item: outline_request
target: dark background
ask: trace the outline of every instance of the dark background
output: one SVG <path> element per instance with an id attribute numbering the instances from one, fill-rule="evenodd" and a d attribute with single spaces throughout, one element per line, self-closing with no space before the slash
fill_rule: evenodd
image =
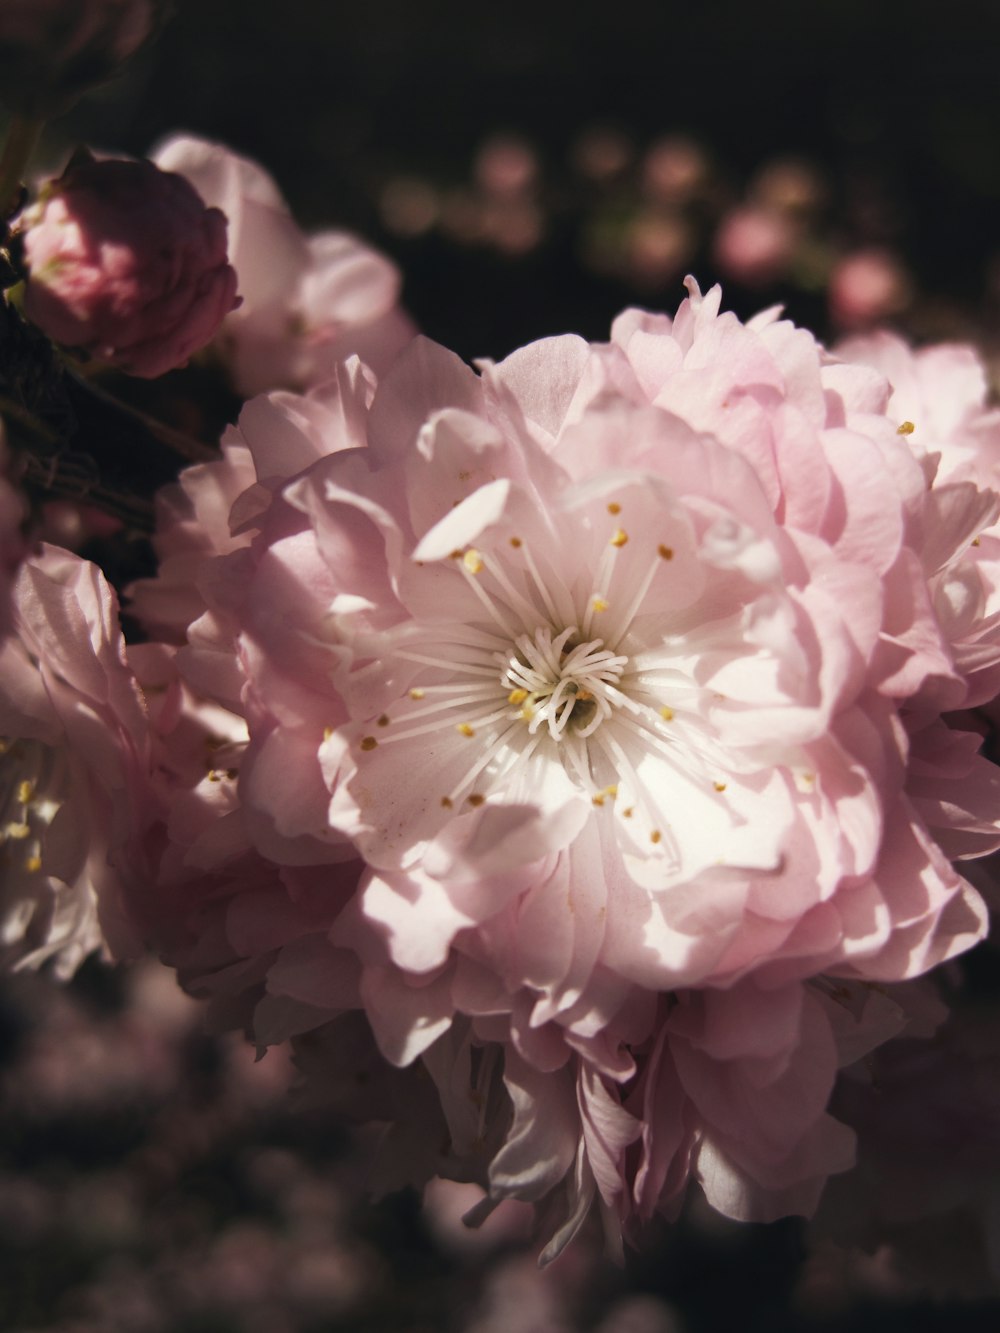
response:
<path id="1" fill-rule="evenodd" d="M 303 225 L 350 226 L 390 251 L 405 268 L 405 301 L 425 331 L 467 357 L 504 354 L 532 338 L 571 329 L 591 338 L 606 337 L 610 317 L 637 294 L 627 283 L 595 276 L 578 259 L 578 221 L 587 203 L 568 186 L 567 157 L 582 130 L 604 124 L 625 131 L 640 151 L 664 133 L 686 133 L 703 145 L 734 192 L 764 162 L 793 152 L 819 164 L 829 182 L 836 224 L 849 238 L 890 244 L 933 298 L 959 304 L 980 325 L 996 322 L 990 265 L 1000 246 L 1000 6 L 993 0 L 901 4 L 871 0 L 730 0 L 576 3 L 559 0 L 476 5 L 449 0 L 373 0 L 359 5 L 316 0 L 176 0 L 174 20 L 117 84 L 87 99 L 53 127 L 58 134 L 140 154 L 168 132 L 181 128 L 218 139 L 259 160 L 275 175 Z M 376 204 L 381 184 L 400 171 L 445 186 L 466 179 L 476 147 L 496 132 L 514 132 L 536 147 L 553 197 L 553 220 L 543 245 L 519 261 L 449 245 L 436 235 L 406 241 L 385 233 Z M 743 315 L 776 298 L 787 300 L 791 314 L 825 334 L 823 304 L 792 287 L 746 292 L 729 285 L 726 300 Z M 639 293 L 644 304 L 674 308 L 682 293 L 676 279 Z M 860 195 L 878 200 L 878 223 L 855 216 L 837 202 Z M 716 277 L 707 251 L 693 265 L 703 285 Z"/>

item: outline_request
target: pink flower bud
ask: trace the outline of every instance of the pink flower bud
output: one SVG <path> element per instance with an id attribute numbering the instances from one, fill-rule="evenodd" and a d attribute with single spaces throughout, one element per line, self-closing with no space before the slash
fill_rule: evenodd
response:
<path id="1" fill-rule="evenodd" d="M 162 0 L 0 0 L 0 88 L 3 101 L 18 113 L 41 118 L 66 109 L 90 87 L 105 81 L 150 37 L 166 10 Z"/>
<path id="2" fill-rule="evenodd" d="M 146 161 L 86 160 L 72 163 L 23 220 L 28 277 L 24 302 L 25 314 L 52 339 L 133 375 L 151 379 L 183 364 L 212 338 L 224 317 L 239 304 L 236 273 L 227 261 L 226 216 L 217 208 L 207 208 L 189 182 Z"/>
<path id="3" fill-rule="evenodd" d="M 900 313 L 910 301 L 913 292 L 909 276 L 898 259 L 890 251 L 872 248 L 848 254 L 839 261 L 830 279 L 828 296 L 831 316 L 835 324 L 842 329 L 855 329 L 870 326 Z"/>
<path id="4" fill-rule="evenodd" d="M 775 280 L 781 275 L 792 255 L 798 232 L 787 215 L 770 209 L 750 204 L 736 207 L 722 219 L 714 240 L 714 257 L 721 271 L 735 280 L 750 285 L 762 285 Z"/>

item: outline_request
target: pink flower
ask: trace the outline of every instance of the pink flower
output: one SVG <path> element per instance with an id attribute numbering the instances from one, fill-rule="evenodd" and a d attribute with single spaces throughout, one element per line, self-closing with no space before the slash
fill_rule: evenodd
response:
<path id="1" fill-rule="evenodd" d="M 839 261 L 831 275 L 828 293 L 831 317 L 836 325 L 843 329 L 867 328 L 899 313 L 908 304 L 911 294 L 911 285 L 909 277 L 899 260 L 888 251 L 875 248 L 848 254 Z"/>
<path id="2" fill-rule="evenodd" d="M 72 162 L 60 179 L 50 185 L 40 201 L 22 220 L 28 274 L 24 311 L 50 338 L 133 375 L 151 379 L 183 364 L 212 338 L 224 317 L 237 306 L 236 275 L 226 258 L 226 219 L 218 209 L 206 207 L 187 181 L 148 162 L 88 159 Z"/>
<path id="3" fill-rule="evenodd" d="M 249 453 L 234 429 L 222 436 L 221 458 L 184 470 L 177 485 L 162 488 L 156 497 L 157 532 L 154 539 L 159 562 L 156 578 L 139 581 L 127 590 L 133 612 L 141 617 L 148 632 L 167 642 L 183 642 L 185 631 L 207 609 L 196 582 L 208 555 L 223 555 L 248 543 L 249 534 L 233 535 L 230 529 L 230 512 L 237 498 L 257 480 Z"/>
<path id="4" fill-rule="evenodd" d="M 232 708 L 195 695 L 178 675 L 176 650 L 168 645 L 147 643 L 130 646 L 128 660 L 144 697 L 149 719 L 149 758 L 140 785 L 144 790 L 142 820 L 130 819 L 127 853 L 145 872 L 124 886 L 123 909 L 131 930 L 175 969 L 186 990 L 210 1000 L 209 1019 L 217 1028 L 246 1027 L 261 1049 L 328 1022 L 332 1013 L 360 1008 L 357 962 L 346 952 L 323 948 L 332 922 L 356 888 L 360 867 L 352 849 L 341 840 L 324 863 L 281 865 L 259 853 L 254 836 L 263 822 L 253 807 L 247 727 L 236 690 Z M 336 965 L 323 977 L 310 960 L 331 961 Z"/>
<path id="5" fill-rule="evenodd" d="M 254 739 L 241 763 L 241 798 L 250 839 L 264 855 L 290 865 L 342 859 L 349 839 L 329 825 L 326 810 L 329 800 L 319 761 L 315 735 L 347 715 L 326 676 L 324 647 L 316 638 L 327 610 L 293 592 L 283 571 L 284 560 L 301 558 L 303 543 L 289 529 L 287 506 L 272 501 L 288 480 L 329 452 L 349 446 L 374 391 L 369 375 L 357 360 L 337 368 L 337 377 L 305 399 L 281 393 L 252 400 L 241 413 L 239 428 L 228 434 L 224 459 L 185 473 L 180 488 L 166 492 L 160 512 L 166 523 L 157 544 L 164 560 L 161 576 L 133 587 L 134 606 L 150 627 L 175 642 L 188 641 L 179 654 L 186 680 L 197 693 L 248 719 Z M 242 606 L 267 635 L 285 621 L 285 647 L 276 659 L 254 647 L 255 633 L 242 617 Z M 258 567 L 250 552 L 263 517 L 287 530 Z M 314 592 L 320 595 L 323 573 L 318 568 Z M 232 502 L 241 484 L 247 488 Z"/>
<path id="6" fill-rule="evenodd" d="M 785 212 L 758 205 L 745 205 L 729 212 L 722 220 L 714 240 L 714 258 L 723 273 L 737 281 L 749 284 L 765 284 L 775 280 L 785 271 L 792 257 L 798 237 L 798 229 L 793 219 Z"/>
<path id="7" fill-rule="evenodd" d="M 142 878 L 141 866 L 125 857 L 124 846 L 144 825 L 146 719 L 136 686 L 126 664 L 114 597 L 96 567 L 54 547 L 26 559 L 15 582 L 15 629 L 0 646 L 0 838 L 3 869 L 0 897 L 0 958 L 6 967 L 33 967 L 55 957 L 57 975 L 69 976 L 86 954 L 103 945 L 117 957 L 136 949 L 123 902 L 124 885 Z"/>
<path id="8" fill-rule="evenodd" d="M 510 1029 L 495 1012 L 455 1021 L 415 1062 L 418 1070 L 381 1063 L 358 1016 L 346 1013 L 294 1041 L 310 1098 L 339 1114 L 391 1122 L 378 1170 L 381 1186 L 421 1185 L 434 1174 L 478 1183 L 488 1195 L 470 1208 L 466 1221 L 475 1226 L 506 1200 L 532 1202 L 539 1206 L 544 1263 L 558 1256 L 594 1208 L 602 1213 L 608 1238 L 622 1232 L 636 1240 L 654 1212 L 675 1218 L 694 1183 L 717 1210 L 735 1219 L 762 1221 L 793 1213 L 811 1213 L 829 1174 L 844 1172 L 853 1162 L 853 1133 L 826 1113 L 837 1070 L 901 1030 L 907 1019 L 900 1006 L 861 986 L 822 984 L 764 989 L 744 981 L 729 991 L 681 992 L 652 1003 L 641 1026 L 632 1017 L 620 1023 L 602 1058 L 573 1049 L 551 1024 L 531 1034 Z M 379 994 L 368 977 L 362 985 L 370 1018 Z"/>
<path id="9" fill-rule="evenodd" d="M 1000 485 L 1000 410 L 988 402 L 987 374 L 974 348 L 958 344 L 940 344 L 914 350 L 897 335 L 884 329 L 870 334 L 847 339 L 835 348 L 838 358 L 873 369 L 888 380 L 891 392 L 885 410 L 891 418 L 897 418 L 911 447 L 921 457 L 929 456 L 935 465 L 935 483 L 967 481 L 995 489 Z"/>
<path id="10" fill-rule="evenodd" d="M 748 330 L 696 294 L 670 329 L 616 333 L 619 347 L 591 349 L 574 338 L 527 347 L 479 378 L 424 343 L 379 387 L 369 422 L 366 453 L 340 453 L 305 472 L 284 494 L 282 571 L 301 602 L 276 631 L 262 625 L 252 584 L 243 581 L 256 652 L 276 666 L 286 646 L 291 620 L 309 628 L 317 668 L 327 641 L 328 674 L 351 721 L 339 726 L 330 695 L 330 737 L 319 745 L 331 797 L 330 823 L 351 838 L 371 867 L 361 915 L 384 933 L 398 968 L 429 973 L 457 950 L 487 967 L 508 991 L 534 994 L 531 1024 L 554 1019 L 577 1031 L 601 1027 L 637 985 L 655 991 L 731 983 L 760 968 L 776 981 L 824 971 L 897 980 L 967 946 L 982 932 L 983 911 L 975 896 L 952 871 L 905 792 L 907 751 L 895 717 L 902 701 L 946 686 L 957 707 L 965 688 L 956 678 L 906 532 L 909 488 L 923 485 L 908 448 L 885 418 L 864 432 L 843 422 L 841 393 L 823 399 L 824 362 L 809 336 L 777 324 Z M 828 388 L 834 394 L 845 368 L 831 368 Z"/>
<path id="11" fill-rule="evenodd" d="M 297 226 L 273 180 L 260 166 L 220 145 L 188 136 L 177 136 L 160 145 L 153 158 L 164 169 L 185 175 L 206 202 L 222 209 L 230 223 L 230 256 L 238 274 L 243 304 L 225 322 L 218 341 L 238 390 L 247 395 L 278 387 L 305 389 L 327 378 L 337 364 L 356 354 L 381 373 L 414 335 L 413 325 L 398 306 L 400 275 L 392 262 L 346 232 L 330 231 L 306 237 Z"/>
<path id="12" fill-rule="evenodd" d="M 678 1208 L 691 1181 L 728 1215 L 761 1219 L 813 1208 L 826 1178 L 850 1165 L 852 1136 L 825 1111 L 837 1070 L 901 1030 L 907 1015 L 870 984 L 914 977 L 973 943 L 984 931 L 984 905 L 951 863 L 1000 845 L 993 770 L 940 712 L 965 706 L 979 687 L 936 607 L 937 579 L 964 564 L 977 531 L 996 517 L 998 498 L 970 482 L 937 485 L 886 407 L 890 386 L 873 370 L 836 361 L 772 311 L 744 326 L 693 284 L 675 319 L 626 311 L 606 346 L 551 338 L 473 372 L 439 346 L 417 339 L 376 387 L 355 361 L 308 399 L 279 394 L 247 404 L 222 462 L 189 473 L 165 510 L 163 597 L 154 612 L 181 648 L 145 647 L 144 683 L 158 654 L 161 802 L 170 809 L 147 929 L 222 1015 L 248 1025 L 261 1045 L 290 1036 L 340 1109 L 390 1122 L 385 1177 L 419 1183 L 436 1174 L 477 1183 L 489 1193 L 477 1216 L 507 1197 L 538 1204 L 551 1259 L 597 1207 L 611 1236 Z M 991 655 L 1000 630 L 973 606 L 965 632 Z M 156 580 L 140 586 L 139 609 L 156 607 Z M 349 1069 L 378 1071 L 360 1094 Z"/>
<path id="13" fill-rule="evenodd" d="M 967 683 L 966 707 L 988 705 L 1000 691 L 1000 529 L 995 514 L 983 506 L 985 496 L 1000 489 L 1000 412 L 988 402 L 985 370 L 972 347 L 944 344 L 915 351 L 893 334 L 883 331 L 849 340 L 836 349 L 839 356 L 888 378 L 892 391 L 885 409 L 933 485 L 920 506 L 921 535 L 915 540 L 928 576 L 928 589 L 955 665 Z M 947 533 L 957 525 L 966 527 L 968 541 L 958 555 L 947 553 Z"/>

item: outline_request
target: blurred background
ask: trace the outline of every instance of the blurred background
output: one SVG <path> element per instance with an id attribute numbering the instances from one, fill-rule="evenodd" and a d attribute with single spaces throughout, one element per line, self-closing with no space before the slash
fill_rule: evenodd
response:
<path id="1" fill-rule="evenodd" d="M 119 78 L 49 126 L 38 163 L 58 169 L 76 143 L 140 155 L 177 129 L 217 139 L 262 163 L 277 179 L 301 225 L 353 229 L 394 257 L 404 272 L 404 302 L 422 329 L 466 357 L 500 357 L 533 338 L 571 330 L 601 340 L 622 306 L 675 309 L 686 273 L 724 285 L 724 303 L 744 317 L 775 302 L 826 339 L 887 322 L 919 340 L 975 339 L 1000 379 L 1000 7 L 992 0 L 872 5 L 871 0 L 591 4 L 558 0 L 477 8 L 454 0 L 372 0 L 357 6 L 326 0 L 176 0 L 174 20 Z M 554 1268 L 538 1275 L 522 1211 L 501 1208 L 481 1234 L 465 1232 L 458 1219 L 476 1195 L 441 1183 L 423 1204 L 410 1194 L 370 1203 L 363 1188 L 371 1146 L 287 1095 L 294 1072 L 280 1050 L 257 1063 L 240 1039 L 205 1036 L 197 1007 L 154 962 L 123 975 L 91 961 L 67 988 L 38 977 L 15 977 L 0 990 L 0 1329 L 70 1333 L 317 1333 L 321 1330 L 482 1333 L 713 1333 L 739 1322 L 743 1331 L 996 1329 L 1000 1300 L 965 1273 L 936 1275 L 931 1292 L 884 1251 L 851 1254 L 792 1220 L 769 1228 L 731 1226 L 697 1208 L 617 1269 L 601 1261 L 601 1236 L 586 1234 Z M 970 964 L 981 973 L 993 971 L 994 953 Z"/>
<path id="2" fill-rule="evenodd" d="M 451 0 L 373 0 L 358 6 L 326 0 L 175 0 L 176 18 L 114 85 L 91 95 L 51 127 L 48 148 L 53 160 L 78 140 L 139 154 L 176 128 L 214 137 L 259 160 L 276 176 L 302 225 L 354 228 L 391 253 L 404 268 L 406 301 L 424 330 L 465 356 L 501 356 L 532 338 L 571 329 L 589 338 L 606 337 L 611 317 L 628 302 L 675 308 L 685 272 L 725 283 L 727 303 L 742 315 L 781 299 L 793 317 L 824 334 L 888 317 L 926 338 L 948 337 L 970 326 L 995 334 L 1000 288 L 1000 150 L 1000 8 L 991 0 L 871 4 L 870 0 L 799 0 L 583 3 L 568 0 L 476 6 Z"/>

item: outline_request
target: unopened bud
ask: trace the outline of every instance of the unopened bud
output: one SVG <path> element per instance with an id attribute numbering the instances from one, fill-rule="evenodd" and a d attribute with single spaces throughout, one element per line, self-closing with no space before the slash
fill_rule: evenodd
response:
<path id="1" fill-rule="evenodd" d="M 148 161 L 82 159 L 72 162 L 62 177 L 45 188 L 41 201 L 22 218 L 27 274 L 24 313 L 53 340 L 130 374 L 150 379 L 183 364 L 212 338 L 224 317 L 239 304 L 236 273 L 227 260 L 226 217 L 219 209 L 206 207 L 193 187 L 181 176 L 161 170 Z"/>

